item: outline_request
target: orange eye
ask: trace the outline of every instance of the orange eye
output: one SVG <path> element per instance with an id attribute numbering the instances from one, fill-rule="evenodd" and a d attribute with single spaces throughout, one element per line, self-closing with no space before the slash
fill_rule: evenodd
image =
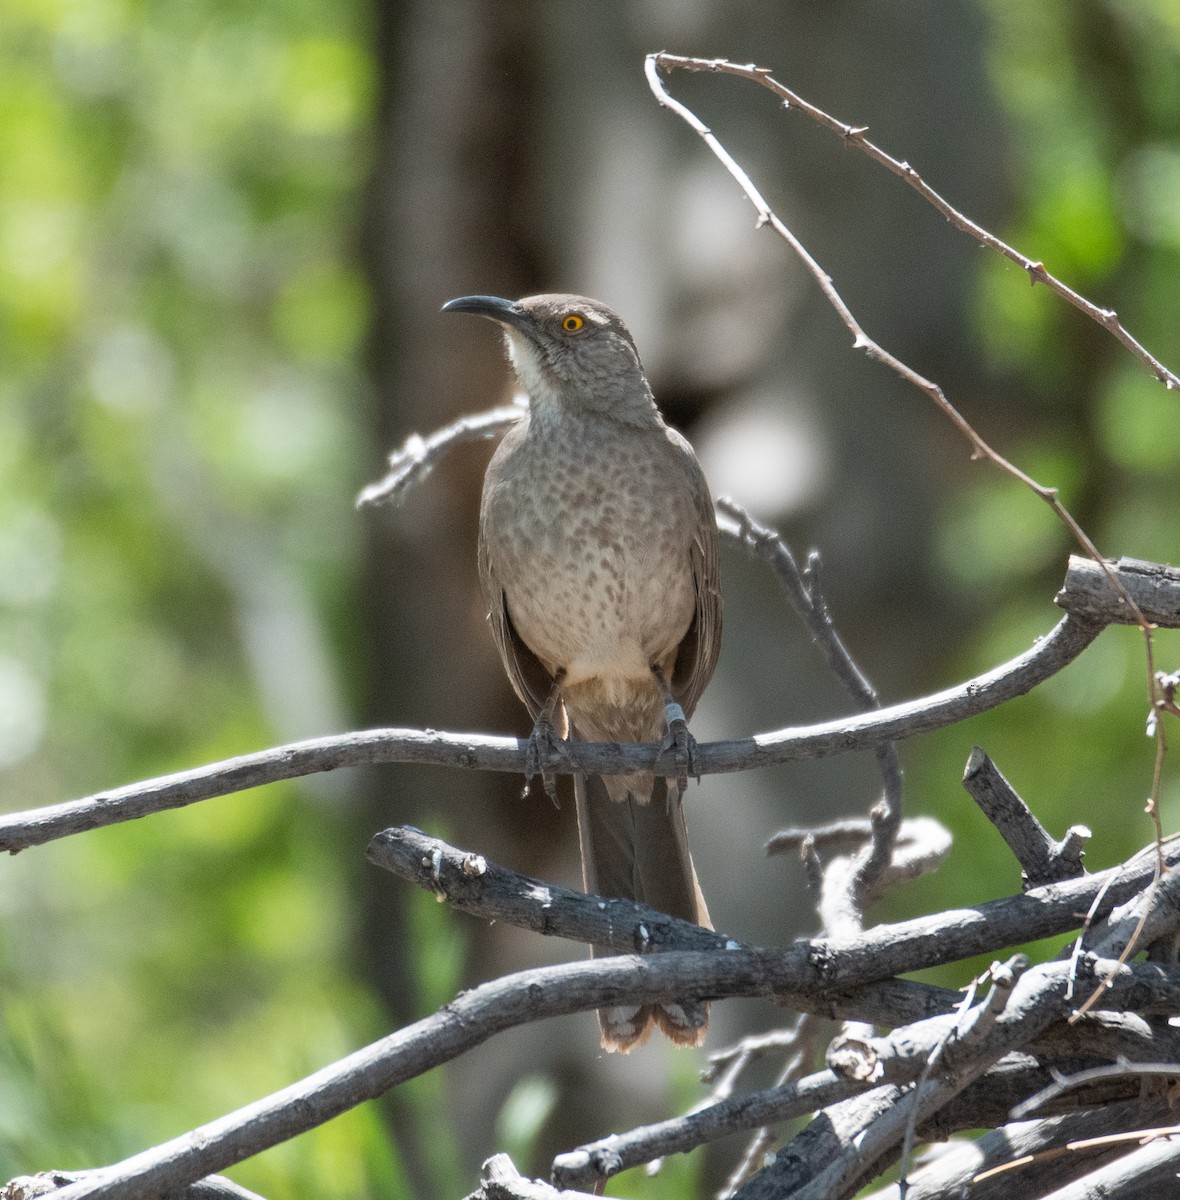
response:
<path id="1" fill-rule="evenodd" d="M 582 317 L 574 313 L 570 313 L 562 320 L 562 328 L 568 333 L 575 333 L 584 327 L 584 321 Z"/>

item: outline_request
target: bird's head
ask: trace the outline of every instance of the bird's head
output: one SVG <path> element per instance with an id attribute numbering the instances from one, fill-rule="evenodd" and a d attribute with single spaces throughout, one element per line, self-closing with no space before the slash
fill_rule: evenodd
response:
<path id="1" fill-rule="evenodd" d="M 491 296 L 475 295 L 456 298 L 443 305 L 442 311 L 469 313 L 493 319 L 502 326 L 512 364 L 534 411 L 588 411 L 611 414 L 625 420 L 650 420 L 655 408 L 633 338 L 618 315 L 601 302 L 571 294 L 544 294 L 513 301 Z"/>

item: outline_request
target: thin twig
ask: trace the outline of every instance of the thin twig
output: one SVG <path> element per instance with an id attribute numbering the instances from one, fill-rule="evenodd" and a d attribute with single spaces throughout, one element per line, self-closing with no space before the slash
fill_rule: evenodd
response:
<path id="1" fill-rule="evenodd" d="M 705 1083 L 717 1082 L 711 1096 L 715 1099 L 724 1099 L 731 1093 L 735 1068 L 739 1074 L 750 1064 L 769 1051 L 788 1049 L 795 1045 L 799 1037 L 800 1021 L 796 1022 L 791 1028 L 773 1030 L 765 1033 L 746 1035 L 733 1045 L 710 1053 L 707 1067 L 701 1072 L 701 1080 Z"/>
<path id="2" fill-rule="evenodd" d="M 499 436 L 527 412 L 523 399 L 516 403 L 465 416 L 425 437 L 413 433 L 400 448 L 389 456 L 390 469 L 386 476 L 362 489 L 356 500 L 357 508 L 400 500 L 408 490 L 419 485 L 431 471 L 456 445 L 476 440 L 485 440 Z"/>
<path id="3" fill-rule="evenodd" d="M 782 1087 L 772 1087 L 723 1101 L 684 1116 L 672 1118 L 603 1138 L 556 1156 L 551 1175 L 558 1186 L 589 1189 L 622 1172 L 639 1167 L 655 1158 L 686 1152 L 758 1125 L 776 1125 L 818 1109 L 824 1096 L 834 1102 L 879 1086 L 865 1081 L 839 1078 L 826 1069 Z M 943 1137 L 956 1130 L 1001 1121 L 1009 1110 L 1011 1097 L 1026 1095 L 1050 1076 L 1050 1070 L 1025 1056 L 1009 1055 L 938 1113 L 938 1131 Z M 1126 1077 L 1112 1080 L 1110 1090 L 1085 1092 L 1083 1099 L 1123 1099 L 1134 1094 L 1138 1087 Z M 911 1061 L 905 1068 L 911 1074 L 920 1067 Z M 889 1068 L 902 1074 L 900 1062 Z"/>
<path id="4" fill-rule="evenodd" d="M 806 568 L 801 571 L 792 552 L 777 532 L 757 523 L 736 501 L 724 496 L 717 500 L 720 529 L 729 532 L 729 521 L 734 522 L 733 536 L 770 567 L 837 679 L 862 712 L 880 710 L 878 695 L 836 631 L 822 586 L 821 559 L 814 549 L 809 555 Z M 862 849 L 849 879 L 850 903 L 861 912 L 876 892 L 880 877 L 888 865 L 902 819 L 902 772 L 896 748 L 892 742 L 881 742 L 874 750 L 883 784 L 883 795 L 871 816 L 869 843 Z"/>
<path id="5" fill-rule="evenodd" d="M 1113 1064 L 1086 1069 L 1067 1076 L 1055 1072 L 1053 1082 L 1013 1108 L 1010 1115 L 1013 1120 L 1024 1120 L 1064 1093 L 1100 1080 L 1122 1078 L 1154 1076 L 1175 1079 L 1180 1077 L 1180 1063 L 1130 1063 L 1123 1059 Z"/>
<path id="6" fill-rule="evenodd" d="M 899 1167 L 899 1190 L 903 1200 L 908 1191 L 908 1177 L 913 1146 L 917 1130 L 921 1093 L 938 1064 L 950 1039 L 965 1037 L 971 1025 L 969 1020 L 974 1016 L 973 1003 L 975 991 L 973 986 L 965 995 L 955 1025 L 949 1028 L 927 1060 L 915 1082 L 901 1149 Z M 992 987 L 981 1008 L 985 1015 L 992 1018 L 1001 1010 L 1014 983 L 1017 972 L 1027 968 L 1028 960 L 1022 956 L 1011 960 L 1002 967 L 995 963 L 992 968 L 993 982 Z"/>
<path id="7" fill-rule="evenodd" d="M 1173 389 L 1180 383 L 1125 330 L 1112 310 L 1101 310 L 1054 279 L 1040 263 L 1033 263 L 957 212 L 932 190 L 910 165 L 891 158 L 864 138 L 867 128 L 846 125 L 804 101 L 771 77 L 769 69 L 717 59 L 696 59 L 659 53 L 649 55 L 644 63 L 649 86 L 658 103 L 676 114 L 696 133 L 729 172 L 757 213 L 756 228 L 769 227 L 791 248 L 854 338 L 852 347 L 884 365 L 927 396 L 971 444 L 972 458 L 989 460 L 1044 501 L 1082 549 L 1099 565 L 1136 619 L 1144 640 L 1149 710 L 1156 717 L 1166 711 L 1155 667 L 1153 629 L 1083 528 L 1061 502 L 1056 488 L 1043 485 L 993 448 L 948 399 L 942 388 L 888 351 L 868 335 L 837 290 L 830 276 L 770 206 L 748 175 L 700 118 L 681 102 L 672 97 L 660 79 L 659 68 L 722 72 L 747 78 L 774 92 L 789 107 L 796 107 L 842 136 L 847 144 L 860 146 L 874 159 L 911 184 L 954 224 L 1023 265 L 1034 283 L 1040 280 L 1096 319 L 1151 367 L 1156 376 Z M 1162 722 L 1156 725 L 1156 761 L 1148 807 L 1159 844 L 1164 836 L 1159 807 L 1159 786 L 1167 744 Z"/>
<path id="8" fill-rule="evenodd" d="M 798 111 L 840 137 L 845 145 L 859 150 L 912 187 L 956 228 L 1009 259 L 1027 273 L 1033 284 L 1040 282 L 1113 335 L 1147 367 L 1153 376 L 1171 390 L 1180 389 L 1180 379 L 1144 348 L 1119 321 L 1115 311 L 1097 306 L 1056 278 L 1038 261 L 1030 259 L 964 215 L 927 184 L 919 173 L 909 163 L 895 159 L 867 138 L 868 126 L 855 127 L 842 122 L 804 99 L 773 78 L 768 68 L 730 62 L 723 59 L 703 59 L 660 53 L 650 56 L 662 68 L 724 73 L 747 79 L 768 89 L 782 101 L 785 109 Z"/>

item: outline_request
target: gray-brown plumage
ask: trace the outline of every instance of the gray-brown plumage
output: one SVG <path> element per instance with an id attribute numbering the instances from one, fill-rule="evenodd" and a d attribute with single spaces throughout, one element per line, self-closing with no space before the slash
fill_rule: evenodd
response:
<path id="1" fill-rule="evenodd" d="M 720 646 L 721 622 L 715 515 L 706 482 L 688 441 L 663 423 L 632 338 L 619 317 L 601 303 L 574 295 L 540 295 L 514 302 L 479 295 L 451 300 L 443 309 L 490 317 L 503 327 L 510 358 L 529 399 L 528 415 L 506 434 L 487 469 L 481 506 L 479 567 L 495 640 L 514 688 L 535 720 L 534 746 L 567 732 L 575 740 L 652 743 L 669 731 L 682 758 L 692 748 L 685 724 L 713 672 Z M 688 848 L 679 787 L 649 775 L 575 778 L 584 885 L 589 892 L 641 901 L 671 915 L 710 925 Z M 708 1006 L 688 1003 L 600 1010 L 603 1046 L 624 1052 L 646 1039 L 654 1022 L 677 1043 L 697 1045 L 704 1037 Z"/>

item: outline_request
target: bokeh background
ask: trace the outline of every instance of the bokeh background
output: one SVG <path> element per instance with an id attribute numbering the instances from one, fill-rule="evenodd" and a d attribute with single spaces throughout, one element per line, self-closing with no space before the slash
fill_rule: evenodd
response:
<path id="1" fill-rule="evenodd" d="M 473 567 L 476 506 L 487 447 L 461 449 L 399 508 L 355 512 L 352 498 L 403 438 L 505 398 L 508 376 L 492 329 L 437 313 L 450 295 L 576 290 L 610 301 L 631 323 L 665 413 L 694 439 L 714 485 L 824 558 L 827 592 L 840 629 L 887 701 L 911 697 L 986 669 L 1049 629 L 1070 543 L 1042 504 L 981 463 L 922 397 L 850 349 L 847 332 L 694 136 L 650 98 L 641 59 L 655 49 L 754 61 L 920 169 L 937 190 L 1123 319 L 1174 370 L 1180 363 L 1180 16 L 1173 0 L 903 0 L 899 3 L 473 0 L 0 0 L 0 808 L 25 809 L 293 739 L 377 724 L 525 732 L 481 619 Z M 480 925 L 383 876 L 362 859 L 371 831 L 407 819 L 523 871 L 576 882 L 572 809 L 520 796 L 520 780 L 391 767 L 270 787 L 33 849 L 0 867 L 0 1175 L 109 1162 L 249 1101 L 416 1017 L 489 974 L 581 953 Z M 1105 552 L 1180 562 L 1180 405 L 1107 335 L 951 228 L 904 186 L 747 83 L 678 74 L 671 84 L 714 128 L 828 270 L 870 334 L 940 384 L 987 438 L 1062 495 Z M 598 1054 L 593 1018 L 583 1016 L 514 1035 L 231 1172 L 269 1197 L 461 1196 L 488 1153 L 507 1148 L 531 1172 L 554 1150 L 691 1104 L 702 1057 L 654 1046 L 623 1060 Z M 950 866 L 895 895 L 878 915 L 901 917 L 1016 890 L 1016 867 L 957 783 L 972 744 L 984 745 L 1055 833 L 1082 819 L 1094 829 L 1088 864 L 1106 866 L 1144 844 L 1151 760 L 1141 642 L 1127 630 L 1107 632 L 1080 662 L 1024 700 L 903 748 L 909 811 L 938 815 L 957 835 Z M 877 793 L 870 755 L 705 781 L 689 798 L 690 831 L 717 926 L 752 942 L 779 943 L 815 927 L 797 864 L 760 852 L 775 827 L 865 811 Z M 763 570 L 727 553 L 723 661 L 694 725 L 699 739 L 740 735 L 848 711 Z M 612 1186 L 635 1195 L 688 1195 L 722 1169 L 733 1147 Z M 752 1002 L 719 1011 L 711 1044 L 780 1016 Z M 1162 810 L 1176 829 L 1180 796 L 1170 764 Z M 1176 641 L 1160 637 L 1160 665 L 1176 667 Z"/>

